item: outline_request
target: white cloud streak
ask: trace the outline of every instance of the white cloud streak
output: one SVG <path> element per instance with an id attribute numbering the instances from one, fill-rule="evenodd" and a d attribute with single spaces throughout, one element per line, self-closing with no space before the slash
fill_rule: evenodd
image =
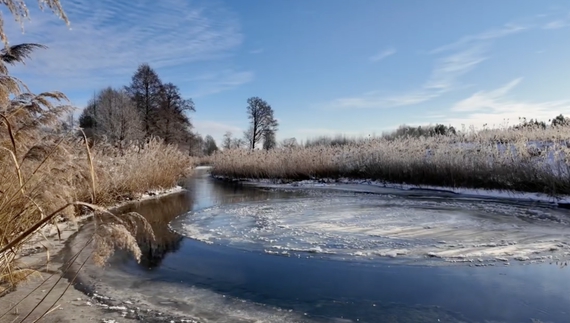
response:
<path id="1" fill-rule="evenodd" d="M 43 13 L 37 10 L 31 10 L 31 21 L 25 24 L 25 34 L 21 34 L 20 27 L 13 23 L 6 26 L 12 43 L 29 42 L 37 42 L 48 46 L 49 50 L 40 50 L 33 54 L 32 60 L 25 66 L 18 66 L 13 69 L 14 74 L 21 77 L 24 81 L 43 87 L 47 84 L 59 90 L 82 90 L 107 85 L 117 78 L 128 79 L 140 63 L 147 62 L 156 69 L 175 67 L 194 62 L 214 60 L 226 57 L 241 44 L 243 39 L 238 21 L 234 15 L 218 6 L 207 4 L 198 4 L 184 0 L 160 0 L 117 1 L 105 0 L 98 1 L 78 0 L 68 0 L 63 6 L 71 21 L 71 29 L 67 28 L 64 23 L 48 12 Z"/>
<path id="2" fill-rule="evenodd" d="M 251 50 L 248 52 L 251 54 L 260 54 L 264 52 L 264 49 L 262 48 L 259 48 Z"/>
<path id="3" fill-rule="evenodd" d="M 376 54 L 370 57 L 369 56 L 369 61 L 374 62 L 378 62 L 385 59 L 386 58 L 395 54 L 396 53 L 396 49 L 392 48 L 388 48 L 388 49 L 383 50 Z"/>
<path id="4" fill-rule="evenodd" d="M 560 29 L 569 26 L 569 22 L 568 21 L 560 20 L 557 20 L 546 23 L 542 28 L 545 29 Z"/>
<path id="5" fill-rule="evenodd" d="M 206 74 L 194 79 L 195 86 L 193 86 L 194 90 L 188 94 L 193 98 L 198 98 L 228 90 L 238 87 L 243 84 L 251 82 L 254 78 L 254 73 L 249 71 L 222 70 L 217 72 Z"/>
<path id="6" fill-rule="evenodd" d="M 456 103 L 451 109 L 452 112 L 464 114 L 462 117 L 454 117 L 445 119 L 445 124 L 452 124 L 458 126 L 462 124 L 480 127 L 486 124 L 490 126 L 495 126 L 504 125 L 507 119 L 510 125 L 518 123 L 520 117 L 534 118 L 541 120 L 548 120 L 559 114 L 568 114 L 570 111 L 570 100 L 564 100 L 537 102 L 518 101 L 508 96 L 512 90 L 522 82 L 522 78 L 517 78 L 498 88 L 490 91 L 480 91 L 475 93 L 469 97 Z"/>
<path id="7" fill-rule="evenodd" d="M 387 108 L 413 105 L 432 100 L 464 86 L 460 82 L 460 77 L 470 72 L 490 57 L 488 53 L 491 45 L 494 40 L 527 30 L 530 27 L 508 24 L 500 28 L 486 31 L 478 34 L 462 37 L 457 41 L 431 50 L 428 54 L 436 56 L 430 77 L 419 88 L 406 93 L 389 95 L 367 94 L 351 97 L 339 98 L 324 105 L 329 109 L 379 108 Z"/>

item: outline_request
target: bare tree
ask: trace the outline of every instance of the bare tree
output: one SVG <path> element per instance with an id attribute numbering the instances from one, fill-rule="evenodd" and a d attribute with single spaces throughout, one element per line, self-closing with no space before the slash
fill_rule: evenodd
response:
<path id="1" fill-rule="evenodd" d="M 133 101 L 137 109 L 141 114 L 144 129 L 145 139 L 156 134 L 156 127 L 155 122 L 161 104 L 162 94 L 162 83 L 157 73 L 147 64 L 145 63 L 140 65 L 131 80 L 131 84 L 125 88 L 130 97 Z"/>
<path id="2" fill-rule="evenodd" d="M 143 136 L 142 121 L 139 113 L 136 108 L 134 103 L 126 92 L 108 87 L 99 92 L 83 112 L 80 120 L 83 120 L 83 126 L 94 125 L 98 126 L 92 130 L 92 134 L 96 136 L 105 136 L 112 143 L 122 150 L 126 142 L 140 140 Z"/>
<path id="3" fill-rule="evenodd" d="M 255 146 L 255 144 L 253 132 L 253 126 L 249 125 L 251 126 L 247 130 L 243 132 L 243 137 L 242 141 L 247 144 L 250 149 Z"/>
<path id="4" fill-rule="evenodd" d="M 232 132 L 228 131 L 223 135 L 222 147 L 224 150 L 228 150 L 232 148 Z"/>
<path id="5" fill-rule="evenodd" d="M 195 112 L 195 105 L 191 99 L 183 99 L 177 86 L 171 83 L 167 83 L 162 86 L 161 91 L 161 100 L 159 109 L 155 119 L 155 123 L 157 130 L 157 134 L 164 139 L 166 143 L 182 142 L 190 130 L 192 125 L 186 113 L 191 111 Z"/>
<path id="6" fill-rule="evenodd" d="M 234 149 L 240 149 L 246 147 L 247 147 L 247 142 L 240 138 L 233 138 L 231 142 L 231 148 Z"/>
<path id="7" fill-rule="evenodd" d="M 196 156 L 198 157 L 203 156 L 204 140 L 200 134 L 196 133 L 195 133 L 189 141 L 189 154 L 192 156 Z"/>
<path id="8" fill-rule="evenodd" d="M 272 129 L 268 129 L 263 132 L 262 136 L 263 140 L 263 149 L 265 150 L 269 150 L 275 148 L 277 145 L 276 140 L 275 133 Z"/>
<path id="9" fill-rule="evenodd" d="M 298 146 L 298 145 L 297 141 L 295 137 L 291 137 L 293 138 L 289 138 L 282 140 L 281 145 L 281 147 L 286 148 L 293 148 Z"/>
<path id="10" fill-rule="evenodd" d="M 207 135 L 204 140 L 204 146 L 203 151 L 204 149 L 204 155 L 210 156 L 211 155 L 216 151 L 218 150 L 217 144 L 216 143 L 213 137 L 209 135 Z"/>
<path id="11" fill-rule="evenodd" d="M 250 149 L 255 149 L 255 145 L 259 142 L 264 139 L 264 133 L 267 139 L 270 139 L 272 135 L 274 137 L 277 130 L 278 124 L 277 120 L 274 117 L 272 107 L 265 101 L 258 97 L 252 97 L 247 100 L 248 104 L 247 113 L 250 120 L 250 128 L 246 131 L 245 135 L 250 144 Z"/>

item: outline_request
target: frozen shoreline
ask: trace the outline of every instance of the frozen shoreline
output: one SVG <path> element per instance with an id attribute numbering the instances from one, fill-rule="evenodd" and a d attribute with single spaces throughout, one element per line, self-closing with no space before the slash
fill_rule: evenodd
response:
<path id="1" fill-rule="evenodd" d="M 543 193 L 515 192 L 495 190 L 445 187 L 441 186 L 418 185 L 385 183 L 381 181 L 366 179 L 358 179 L 342 178 L 336 179 L 328 178 L 294 181 L 275 179 L 232 178 L 224 176 L 218 176 L 212 175 L 212 177 L 218 180 L 240 182 L 248 184 L 271 188 L 328 188 L 367 193 L 379 193 L 378 189 L 391 189 L 411 192 L 416 191 L 432 191 L 433 193 L 462 195 L 464 197 L 500 199 L 528 202 L 539 202 L 548 203 L 562 207 L 570 208 L 570 196 L 553 197 Z"/>

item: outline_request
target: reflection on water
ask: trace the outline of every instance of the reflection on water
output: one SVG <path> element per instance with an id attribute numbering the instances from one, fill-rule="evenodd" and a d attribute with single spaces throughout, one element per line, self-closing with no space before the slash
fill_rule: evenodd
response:
<path id="1" fill-rule="evenodd" d="M 139 293 L 160 300 L 160 304 L 172 303 L 181 308 L 210 308 L 212 304 L 200 304 L 200 297 L 191 296 L 196 287 L 235 299 L 293 311 L 302 317 L 299 322 L 383 322 L 529 322 L 567 322 L 570 314 L 570 273 L 557 265 L 514 265 L 506 267 L 432 267 L 399 265 L 389 261 L 364 263 L 306 258 L 271 256 L 263 253 L 240 250 L 221 245 L 211 245 L 185 238 L 169 230 L 168 223 L 180 214 L 218 204 L 296 197 L 304 193 L 268 191 L 213 181 L 204 173 L 199 173 L 184 184 L 189 191 L 162 199 L 141 203 L 128 210 L 140 212 L 150 221 L 156 233 L 157 241 L 140 241 L 144 252 L 144 263 L 140 265 L 133 261 L 119 261 L 114 263 L 114 269 L 131 275 L 136 283 L 124 281 L 113 282 L 117 288 L 134 289 Z M 230 311 L 240 313 L 248 311 L 237 302 Z M 229 322 L 219 317 L 211 316 L 210 322 Z M 192 299 L 192 306 L 180 304 Z M 179 286 L 155 288 L 153 283 L 159 286 Z"/>
<path id="2" fill-rule="evenodd" d="M 145 268 L 152 269 L 159 266 L 166 255 L 179 249 L 184 238 L 168 228 L 169 222 L 179 215 L 188 212 L 192 207 L 192 200 L 186 192 L 180 192 L 161 199 L 152 199 L 137 203 L 127 205 L 119 209 L 119 212 L 137 212 L 144 216 L 150 224 L 154 232 L 155 239 L 151 239 L 147 234 L 138 234 L 137 239 L 142 252 L 140 265 Z"/>
<path id="3" fill-rule="evenodd" d="M 141 234 L 136 238 L 142 250 L 141 266 L 149 270 L 159 266 L 168 253 L 176 252 L 181 246 L 184 237 L 169 228 L 169 224 L 173 219 L 190 211 L 213 205 L 235 203 L 246 201 L 258 201 L 270 198 L 283 198 L 292 194 L 267 191 L 244 187 L 236 183 L 225 183 L 212 181 L 207 172 L 201 171 L 191 178 L 182 183 L 186 191 L 169 195 L 163 198 L 151 199 L 131 204 L 121 207 L 116 211 L 121 213 L 136 212 L 145 217 L 152 227 L 155 234 L 155 239 L 150 239 L 146 234 Z"/>

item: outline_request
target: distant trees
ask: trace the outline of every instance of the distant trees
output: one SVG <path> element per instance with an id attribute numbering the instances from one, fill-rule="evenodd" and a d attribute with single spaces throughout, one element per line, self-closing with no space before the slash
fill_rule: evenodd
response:
<path id="1" fill-rule="evenodd" d="M 531 128 L 535 128 L 546 129 L 547 125 L 544 121 L 539 121 L 536 119 L 532 119 L 528 120 L 524 117 L 520 118 L 519 119 L 519 124 L 514 126 L 513 128 L 519 130 Z"/>
<path id="2" fill-rule="evenodd" d="M 133 102 L 125 91 L 107 87 L 97 93 L 93 99 L 89 102 L 87 107 L 83 111 L 79 119 L 80 128 L 89 129 L 89 134 L 95 138 L 100 138 L 104 136 L 112 143 L 120 149 L 122 149 L 125 142 L 132 141 L 137 141 L 143 138 L 142 122 L 139 114 Z"/>
<path id="3" fill-rule="evenodd" d="M 218 151 L 218 148 L 216 143 L 213 137 L 209 135 L 207 135 L 204 140 L 204 144 L 203 149 L 204 155 L 210 156 L 211 155 L 215 152 Z"/>
<path id="4" fill-rule="evenodd" d="M 405 124 L 399 126 L 394 132 L 382 134 L 384 138 L 390 139 L 406 137 L 431 137 L 439 135 L 445 136 L 450 135 L 457 135 L 457 130 L 452 126 L 447 126 L 443 124 L 430 125 L 422 126 L 410 126 Z"/>
<path id="5" fill-rule="evenodd" d="M 225 150 L 227 150 L 232 148 L 232 132 L 228 131 L 223 135 L 222 148 Z"/>
<path id="6" fill-rule="evenodd" d="M 262 141 L 268 143 L 264 145 L 264 149 L 270 149 L 275 147 L 275 134 L 277 130 L 278 123 L 274 116 L 272 107 L 265 101 L 258 97 L 252 97 L 247 100 L 248 105 L 247 110 L 248 119 L 250 120 L 250 125 L 248 130 L 244 134 L 244 136 L 249 143 L 251 149 L 255 149 L 256 145 L 257 144 Z"/>
<path id="7" fill-rule="evenodd" d="M 246 148 L 248 143 L 247 142 L 247 141 L 240 138 L 233 138 L 231 142 L 231 148 L 233 149 L 237 149 Z"/>
<path id="8" fill-rule="evenodd" d="M 291 138 L 283 139 L 281 143 L 281 147 L 286 148 L 293 148 L 298 146 L 298 145 L 297 141 L 295 137 Z"/>
<path id="9" fill-rule="evenodd" d="M 136 141 L 140 142 L 155 137 L 163 139 L 167 143 L 177 145 L 191 153 L 194 146 L 201 146 L 194 152 L 201 154 L 203 141 L 196 143 L 192 141 L 203 139 L 192 134 L 192 125 L 187 112 L 195 112 L 194 102 L 190 99 L 183 98 L 178 87 L 172 83 L 163 84 L 158 75 L 147 63 L 140 65 L 131 78 L 131 83 L 120 90 L 111 88 L 104 89 L 97 93 L 84 110 L 79 119 L 79 123 L 87 135 L 94 139 L 105 137 L 115 144 L 121 144 L 126 141 Z"/>
<path id="10" fill-rule="evenodd" d="M 566 126 L 570 125 L 570 118 L 565 117 L 561 114 L 552 119 L 551 121 L 551 125 L 554 126 Z"/>

